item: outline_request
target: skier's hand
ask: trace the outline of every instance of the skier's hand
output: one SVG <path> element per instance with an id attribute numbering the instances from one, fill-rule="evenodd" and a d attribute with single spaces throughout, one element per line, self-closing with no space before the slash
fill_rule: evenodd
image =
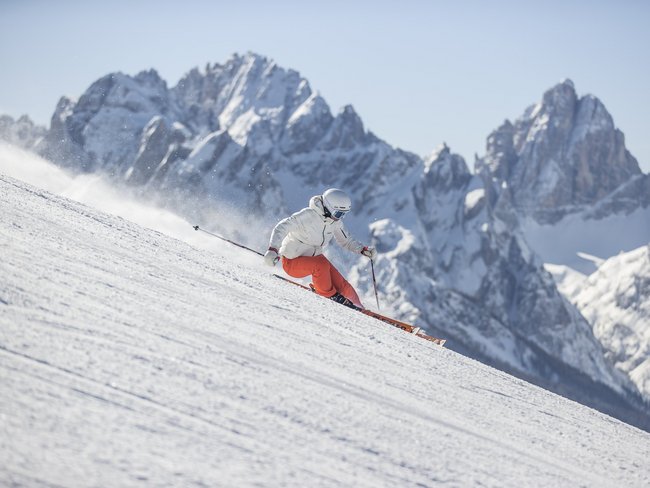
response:
<path id="1" fill-rule="evenodd" d="M 364 246 L 361 252 L 361 254 L 369 258 L 374 261 L 377 255 L 377 250 L 373 247 Z"/>
<path id="2" fill-rule="evenodd" d="M 264 255 L 264 260 L 266 264 L 272 267 L 278 262 L 280 258 L 276 249 L 273 248 L 269 248 Z"/>

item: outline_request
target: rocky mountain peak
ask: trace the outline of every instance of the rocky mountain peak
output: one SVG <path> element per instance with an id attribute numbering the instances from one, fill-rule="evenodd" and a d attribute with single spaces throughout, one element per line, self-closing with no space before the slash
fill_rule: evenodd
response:
<path id="1" fill-rule="evenodd" d="M 505 120 L 503 124 L 489 135 L 487 139 L 487 154 L 480 169 L 486 168 L 500 180 L 507 181 L 517 160 L 517 156 L 514 145 L 515 128 L 509 120 Z M 474 164 L 479 167 L 481 160 Z"/>
<path id="2" fill-rule="evenodd" d="M 36 124 L 26 115 L 22 115 L 17 120 L 7 115 L 0 115 L 0 139 L 23 148 L 30 148 L 39 143 L 46 133 L 46 129 Z"/>
<path id="3" fill-rule="evenodd" d="M 432 188 L 448 190 L 454 188 L 460 188 L 465 186 L 471 177 L 471 174 L 465 160 L 460 155 L 452 153 L 445 142 L 440 147 L 433 151 L 431 155 L 424 160 L 424 173 L 428 187 Z"/>
<path id="4" fill-rule="evenodd" d="M 278 139 L 282 129 L 295 110 L 303 104 L 312 94 L 309 83 L 295 71 L 281 68 L 273 61 L 263 56 L 251 53 L 243 55 L 235 54 L 223 65 L 217 64 L 207 66 L 204 73 L 197 69 L 190 71 L 172 90 L 176 103 L 186 118 L 183 122 L 189 127 L 200 133 L 207 133 L 223 128 L 229 131 L 233 138 L 244 145 L 251 128 L 263 119 L 269 123 L 270 138 Z"/>
<path id="5" fill-rule="evenodd" d="M 546 112 L 553 112 L 557 114 L 564 114 L 569 115 L 573 110 L 578 99 L 574 84 L 570 79 L 566 79 L 547 90 L 543 95 L 541 106 Z"/>
<path id="6" fill-rule="evenodd" d="M 346 105 L 340 111 L 335 118 L 330 129 L 330 132 L 322 144 L 323 147 L 329 148 L 340 147 L 350 149 L 356 145 L 364 142 L 366 132 L 362 120 L 351 105 Z"/>
<path id="7" fill-rule="evenodd" d="M 591 94 L 578 98 L 573 82 L 565 80 L 545 92 L 540 102 L 528 108 L 514 124 L 506 122 L 488 136 L 486 155 L 477 161 L 476 170 L 488 169 L 499 182 L 506 182 L 511 190 L 513 203 L 520 213 L 531 216 L 542 223 L 556 221 L 568 213 L 580 211 L 586 205 L 592 205 L 635 176 L 640 174 L 638 163 L 625 147 L 624 135 L 615 126 L 612 118 L 601 101 Z"/>

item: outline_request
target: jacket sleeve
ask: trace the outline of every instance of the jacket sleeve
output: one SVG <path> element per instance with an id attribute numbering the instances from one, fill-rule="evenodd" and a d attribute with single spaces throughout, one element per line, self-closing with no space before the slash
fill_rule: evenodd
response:
<path id="1" fill-rule="evenodd" d="M 354 253 L 361 253 L 365 245 L 361 243 L 352 238 L 341 222 L 340 227 L 334 231 L 334 235 L 337 242 L 340 246 Z"/>
<path id="2" fill-rule="evenodd" d="M 302 215 L 304 212 L 304 210 L 297 212 L 277 223 L 272 232 L 270 240 L 269 247 L 279 250 L 285 237 L 292 231 L 299 231 L 302 227 Z"/>

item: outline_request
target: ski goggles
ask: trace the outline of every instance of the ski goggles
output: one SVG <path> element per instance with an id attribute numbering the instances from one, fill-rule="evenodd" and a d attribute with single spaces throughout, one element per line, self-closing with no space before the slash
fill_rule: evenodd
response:
<path id="1" fill-rule="evenodd" d="M 348 210 L 334 210 L 331 214 L 333 218 L 337 219 L 337 220 L 342 218 L 350 211 Z"/>

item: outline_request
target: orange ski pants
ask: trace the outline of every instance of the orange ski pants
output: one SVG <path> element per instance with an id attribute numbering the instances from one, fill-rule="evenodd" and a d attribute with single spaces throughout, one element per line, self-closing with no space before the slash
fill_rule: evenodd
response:
<path id="1" fill-rule="evenodd" d="M 316 256 L 301 256 L 296 258 L 290 259 L 282 257 L 282 265 L 285 272 L 289 275 L 295 278 L 302 278 L 311 275 L 314 288 L 319 295 L 326 297 L 331 297 L 337 292 L 349 299 L 357 306 L 362 307 L 359 297 L 354 289 L 324 255 Z"/>

